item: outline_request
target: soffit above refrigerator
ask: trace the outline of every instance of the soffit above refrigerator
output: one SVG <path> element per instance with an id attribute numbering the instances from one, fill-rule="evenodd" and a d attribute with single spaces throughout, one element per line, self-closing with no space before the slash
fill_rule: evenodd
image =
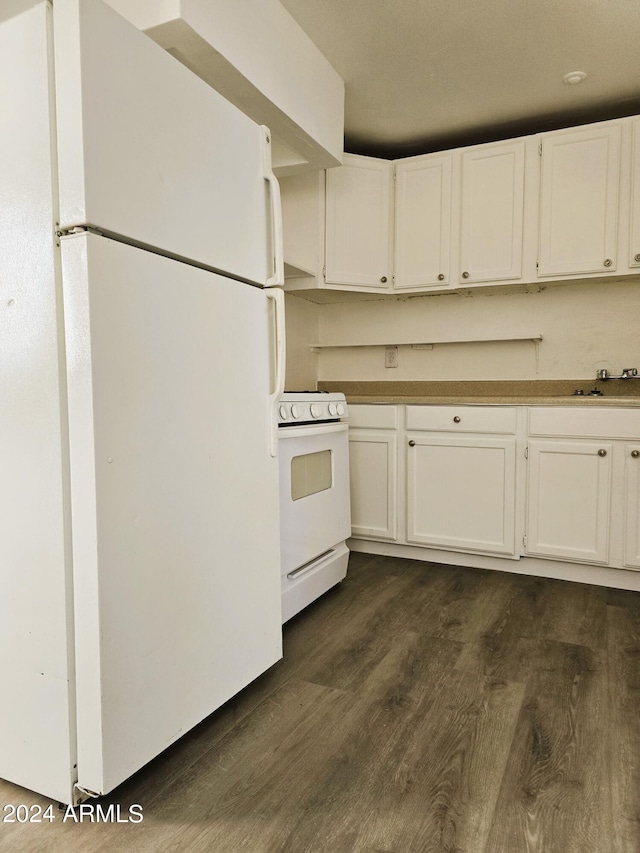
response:
<path id="1" fill-rule="evenodd" d="M 108 0 L 111 6 L 258 123 L 269 126 L 273 136 L 274 171 L 279 176 L 338 166 L 342 161 L 344 125 L 344 83 L 328 62 L 278 0 L 253 0 L 240 4 L 235 0 Z"/>

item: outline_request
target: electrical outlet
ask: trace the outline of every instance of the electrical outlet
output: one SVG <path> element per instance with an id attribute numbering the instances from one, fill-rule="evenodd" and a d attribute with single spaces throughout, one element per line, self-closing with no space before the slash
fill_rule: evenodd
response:
<path id="1" fill-rule="evenodd" d="M 385 349 L 385 368 L 396 368 L 398 365 L 398 346 L 386 346 Z"/>

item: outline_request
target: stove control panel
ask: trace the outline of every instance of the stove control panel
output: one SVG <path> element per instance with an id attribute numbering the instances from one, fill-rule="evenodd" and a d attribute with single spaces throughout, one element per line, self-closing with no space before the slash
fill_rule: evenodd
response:
<path id="1" fill-rule="evenodd" d="M 278 418 L 279 426 L 291 426 L 297 424 L 306 424 L 320 422 L 336 422 L 348 419 L 348 411 L 344 394 L 337 393 L 311 392 L 285 392 L 280 401 L 278 409 Z"/>

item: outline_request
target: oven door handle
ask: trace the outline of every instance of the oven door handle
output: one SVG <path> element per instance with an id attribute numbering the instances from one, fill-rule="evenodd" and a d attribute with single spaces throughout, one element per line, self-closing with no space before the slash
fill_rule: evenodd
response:
<path id="1" fill-rule="evenodd" d="M 273 368 L 273 379 L 274 387 L 272 392 L 269 396 L 270 426 L 270 455 L 275 458 L 278 454 L 278 415 L 277 408 L 285 386 L 286 341 L 285 334 L 285 310 L 284 293 L 282 289 L 276 288 L 263 291 L 265 295 L 274 305 L 275 326 L 274 341 L 274 351 L 272 360 Z"/>

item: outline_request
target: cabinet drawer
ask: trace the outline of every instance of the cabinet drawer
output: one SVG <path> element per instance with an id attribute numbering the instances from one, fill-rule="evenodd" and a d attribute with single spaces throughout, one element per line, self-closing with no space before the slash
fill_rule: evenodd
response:
<path id="1" fill-rule="evenodd" d="M 349 426 L 352 428 L 369 428 L 396 429 L 398 422 L 398 407 L 395 405 L 377 404 L 350 404 L 348 408 L 349 414 Z"/>
<path id="2" fill-rule="evenodd" d="M 529 435 L 568 437 L 586 437 L 637 440 L 640 435 L 640 409 L 588 408 L 566 407 L 534 408 L 529 409 Z"/>
<path id="3" fill-rule="evenodd" d="M 407 406 L 406 413 L 407 420 L 406 425 L 408 430 L 486 433 L 512 434 L 516 433 L 516 407 L 507 408 L 488 406 Z"/>

